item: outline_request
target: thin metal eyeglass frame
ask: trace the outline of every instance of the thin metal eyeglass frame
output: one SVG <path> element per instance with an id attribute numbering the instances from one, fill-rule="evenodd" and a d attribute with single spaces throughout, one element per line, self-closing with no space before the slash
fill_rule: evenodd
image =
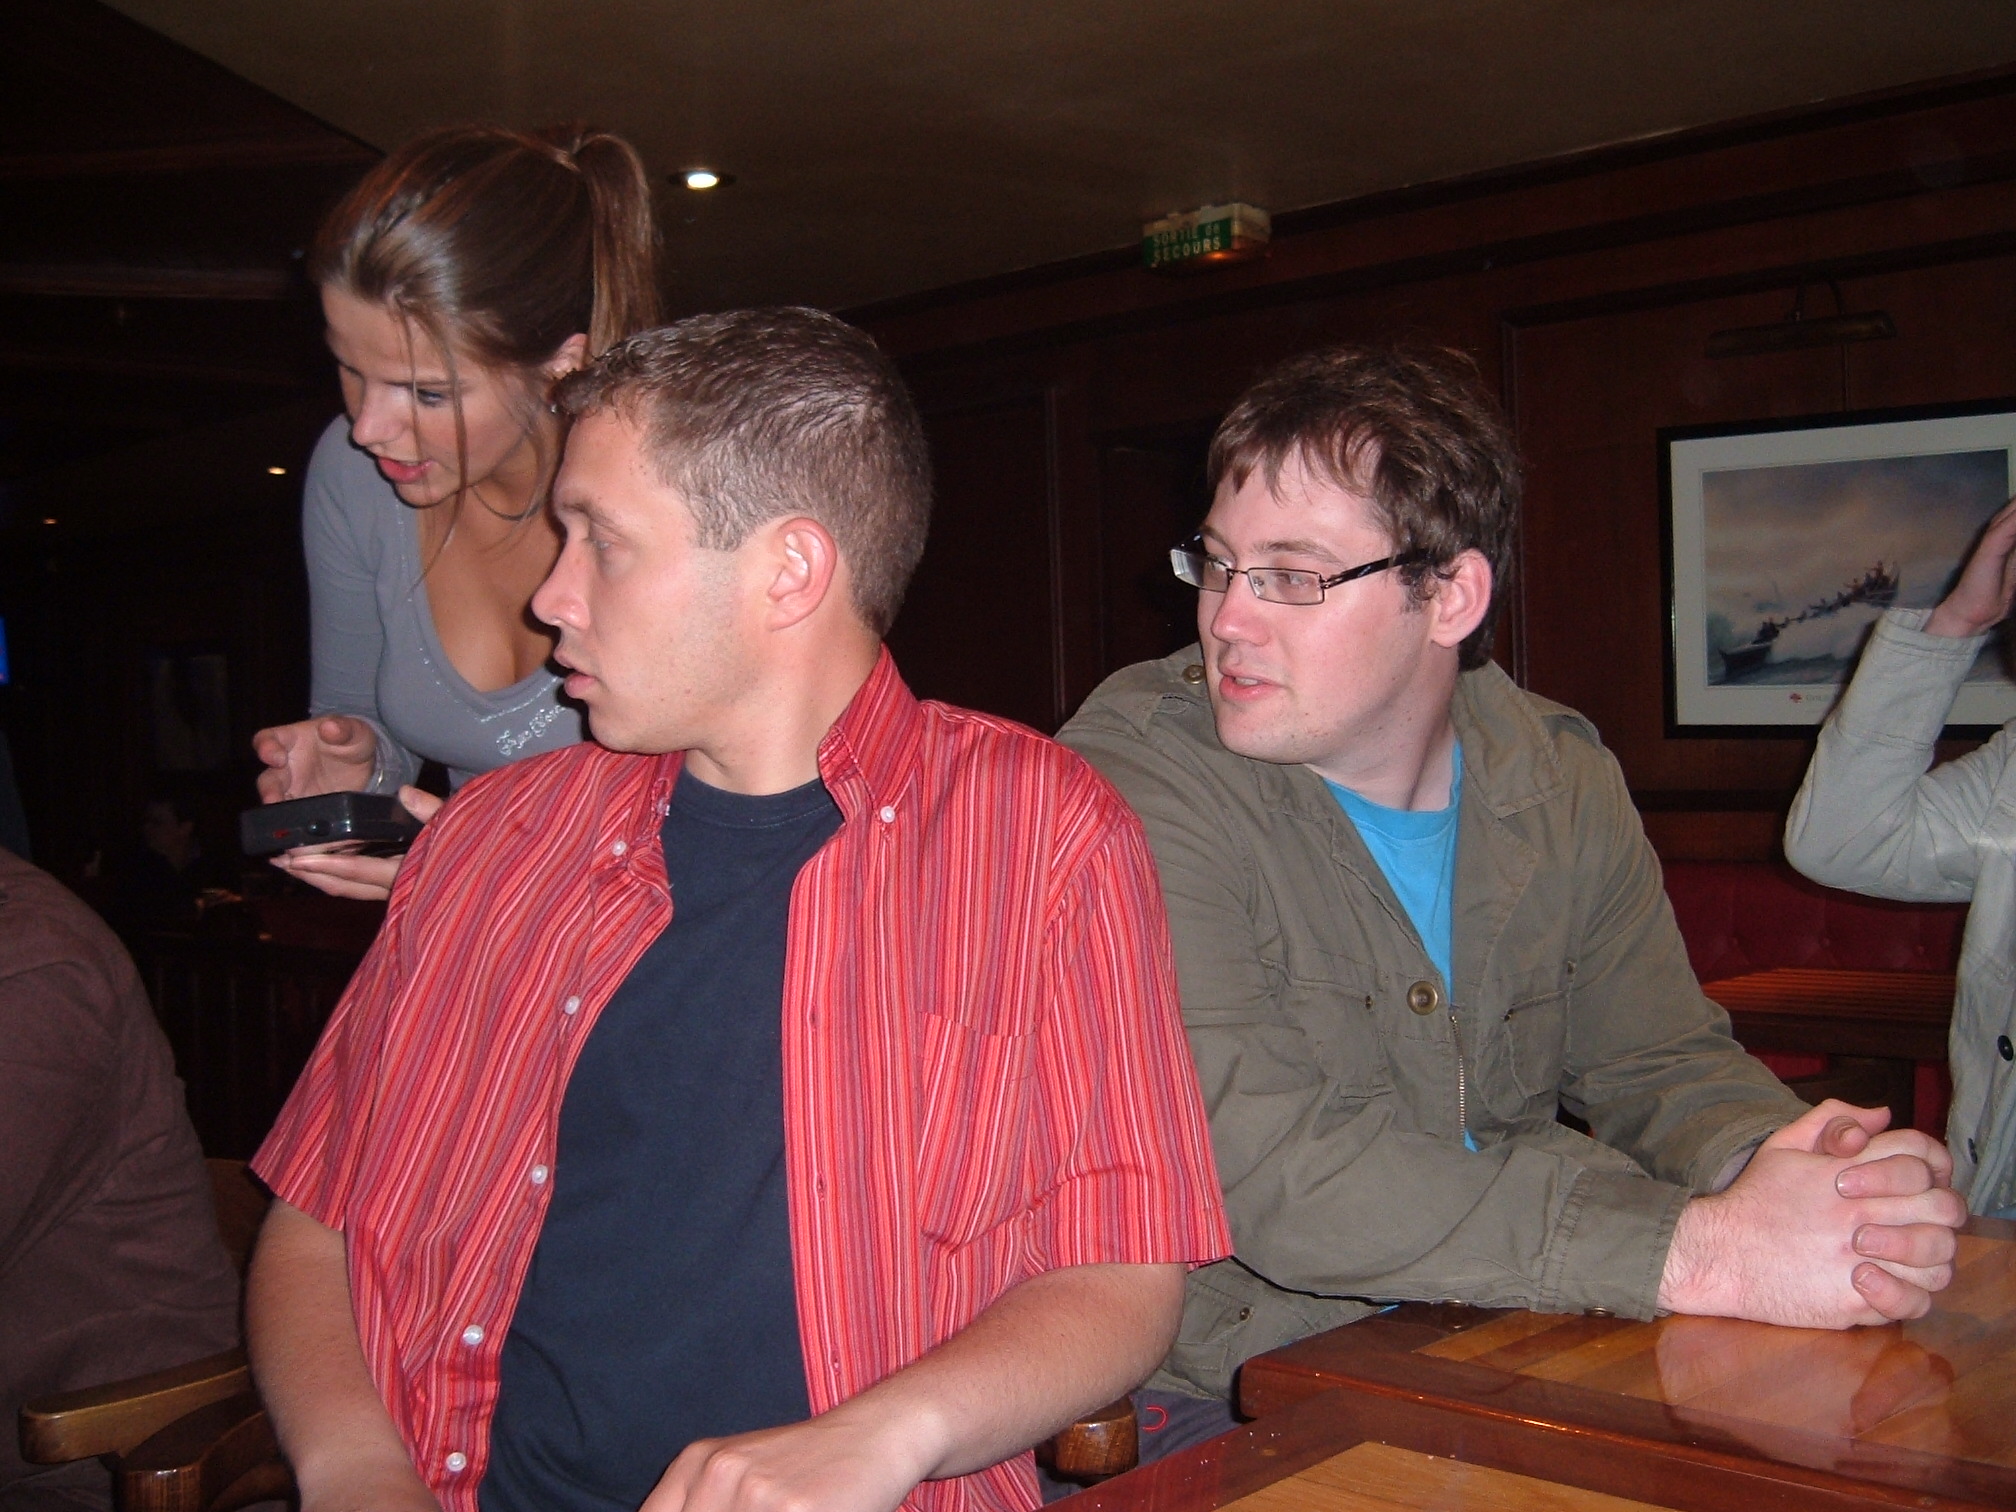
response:
<path id="1" fill-rule="evenodd" d="M 1329 589 L 1392 568 L 1412 565 L 1427 560 L 1426 552 L 1416 551 L 1395 554 L 1351 568 L 1330 577 L 1315 577 L 1316 598 L 1307 600 L 1275 597 L 1263 590 L 1263 583 L 1271 581 L 1281 574 L 1310 575 L 1306 569 L 1272 568 L 1236 568 L 1220 562 L 1209 553 L 1200 535 L 1170 550 L 1171 570 L 1180 581 L 1207 592 L 1228 592 L 1232 576 L 1245 576 L 1257 600 L 1310 608 L 1325 601 Z M 1212 588 L 1202 581 L 1203 571 L 1192 569 L 1191 562 L 1216 564 L 1224 567 L 1228 577 L 1224 588 Z"/>

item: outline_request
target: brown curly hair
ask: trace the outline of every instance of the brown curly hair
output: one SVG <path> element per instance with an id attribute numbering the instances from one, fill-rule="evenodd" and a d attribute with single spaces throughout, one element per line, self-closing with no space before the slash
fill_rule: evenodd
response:
<path id="1" fill-rule="evenodd" d="M 1482 554 L 1492 570 L 1492 603 L 1483 621 L 1459 647 L 1460 667 L 1474 669 L 1488 660 L 1498 611 L 1506 596 L 1515 559 L 1523 476 L 1514 438 L 1502 411 L 1484 387 L 1475 360 L 1457 350 L 1421 345 L 1333 347 L 1290 359 L 1247 390 L 1220 424 L 1210 446 L 1207 475 L 1214 495 L 1222 481 L 1239 489 L 1257 469 L 1272 488 L 1291 459 L 1370 501 L 1396 553 L 1421 553 L 1421 561 L 1400 570 L 1417 599 L 1426 600 L 1459 554 L 1472 549 Z"/>

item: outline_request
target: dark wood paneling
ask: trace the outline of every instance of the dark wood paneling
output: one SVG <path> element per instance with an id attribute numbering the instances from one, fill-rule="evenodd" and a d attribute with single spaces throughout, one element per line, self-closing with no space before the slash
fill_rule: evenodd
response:
<path id="1" fill-rule="evenodd" d="M 1596 721 L 1637 791 L 1743 789 L 1790 793 L 1810 755 L 1811 739 L 1670 739 L 1665 728 L 1663 622 L 1656 433 L 1663 427 L 1983 398 L 2016 391 L 2016 257 L 1919 268 L 1848 282 L 1842 292 L 1850 307 L 1889 309 L 1899 326 L 1895 341 L 1717 361 L 1703 353 L 1710 331 L 1780 319 L 1790 302 L 1783 291 L 1717 298 L 1530 327 L 1518 332 L 1515 357 L 1520 436 L 1531 470 L 1525 531 L 1527 678 L 1533 688 L 1580 709 Z"/>
<path id="2" fill-rule="evenodd" d="M 1049 395 L 1040 392 L 926 415 L 937 478 L 937 497 L 928 546 L 889 643 L 914 692 L 1013 718 L 1052 731 L 1066 713 L 1060 674 L 1054 469 Z"/>
<path id="3" fill-rule="evenodd" d="M 1164 655 L 1196 638 L 1195 593 L 1176 580 L 1168 564 L 1168 551 L 1198 526 L 1209 506 L 1204 487 L 1204 452 L 1209 433 L 1201 429 L 1165 438 L 1114 443 L 1101 447 L 1102 577 L 1103 588 L 1102 649 L 1108 669 Z"/>
<path id="4" fill-rule="evenodd" d="M 1047 431 L 1002 420 L 938 437 L 951 516 L 962 490 L 1022 512 L 1023 530 L 1054 542 L 1049 662 L 1012 689 L 999 669 L 944 674 L 1010 712 L 1033 708 L 1042 670 L 1075 697 L 1101 672 L 1160 652 L 1187 632 L 1185 604 L 1157 598 L 1167 545 L 1203 510 L 1196 460 L 1214 420 L 1249 381 L 1284 356 L 1330 342 L 1416 336 L 1468 349 L 1513 412 L 1531 473 L 1524 551 L 1499 655 L 1528 686 L 1589 713 L 1656 814 L 1651 829 L 1666 855 L 1705 858 L 1769 855 L 1811 741 L 1673 739 L 1665 729 L 1656 433 L 1661 427 L 2016 394 L 2016 75 L 2006 73 L 1876 101 L 1727 127 L 1326 211 L 1286 216 L 1266 264 L 1178 281 L 1099 261 L 860 314 L 901 359 L 926 401 L 1020 388 L 1069 395 Z M 1703 352 L 1710 331 L 1780 319 L 1802 280 L 1837 278 L 1850 307 L 1890 310 L 1900 337 L 1855 348 L 1711 362 Z M 908 618 L 908 633 L 948 652 L 965 632 L 940 620 L 959 598 L 934 588 Z M 1002 452 L 1041 445 L 1055 493 L 1006 482 L 1033 469 Z M 1019 625 L 1003 633 L 1032 658 L 1040 639 Z"/>

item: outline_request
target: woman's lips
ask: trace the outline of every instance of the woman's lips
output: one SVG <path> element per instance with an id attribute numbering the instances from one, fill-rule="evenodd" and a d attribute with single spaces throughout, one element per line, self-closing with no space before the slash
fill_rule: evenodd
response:
<path id="1" fill-rule="evenodd" d="M 381 456 L 375 456 L 376 463 L 383 476 L 395 485 L 409 485 L 418 481 L 428 470 L 430 464 L 426 462 L 408 463 Z"/>

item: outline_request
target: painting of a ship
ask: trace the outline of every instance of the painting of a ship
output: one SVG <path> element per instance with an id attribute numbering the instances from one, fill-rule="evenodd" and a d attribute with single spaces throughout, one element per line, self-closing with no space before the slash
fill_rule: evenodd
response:
<path id="1" fill-rule="evenodd" d="M 1668 710 L 1671 729 L 1709 735 L 1815 726 L 1836 705 L 1879 622 L 1887 615 L 1929 610 L 1944 597 L 1984 524 L 2016 491 L 2016 405 L 2004 402 L 1681 428 L 1660 432 L 1669 535 Z M 2016 687 L 1996 645 L 1989 645 L 1970 664 L 1955 708 L 1954 725 L 1999 723 L 2016 716 Z"/>
<path id="2" fill-rule="evenodd" d="M 1722 682 L 1735 682 L 1765 666 L 1786 628 L 1835 615 L 1853 606 L 1866 605 L 1880 611 L 1895 604 L 1900 583 L 1897 572 L 1879 560 L 1857 580 L 1843 585 L 1837 593 L 1788 616 L 1765 615 L 1750 642 L 1721 650 L 1724 671 Z"/>

